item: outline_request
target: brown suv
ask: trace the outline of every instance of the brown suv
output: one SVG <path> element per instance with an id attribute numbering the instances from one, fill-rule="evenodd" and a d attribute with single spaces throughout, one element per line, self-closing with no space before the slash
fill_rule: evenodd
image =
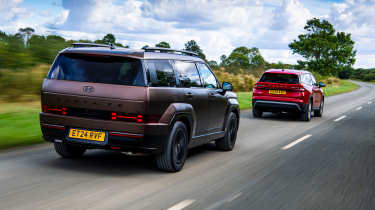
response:
<path id="1" fill-rule="evenodd" d="M 225 82 L 221 85 L 206 63 L 195 54 L 191 52 L 159 48 L 145 48 L 141 50 L 133 50 L 104 45 L 77 43 L 72 47 L 62 50 L 55 60 L 46 79 L 43 84 L 41 93 L 42 109 L 40 120 L 43 136 L 46 141 L 54 142 L 56 152 L 63 157 L 74 158 L 82 156 L 86 149 L 98 148 L 130 152 L 155 153 L 158 168 L 167 171 L 178 171 L 182 169 L 186 158 L 188 149 L 215 140 L 217 147 L 222 150 L 229 151 L 233 149 L 236 139 L 240 113 L 236 94 L 232 92 L 232 84 Z"/>

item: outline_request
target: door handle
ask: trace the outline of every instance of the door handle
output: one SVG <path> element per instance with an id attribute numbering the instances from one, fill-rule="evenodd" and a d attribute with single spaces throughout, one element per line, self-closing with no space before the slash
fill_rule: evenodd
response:
<path id="1" fill-rule="evenodd" d="M 193 98 L 193 93 L 189 92 L 184 95 L 188 98 Z"/>

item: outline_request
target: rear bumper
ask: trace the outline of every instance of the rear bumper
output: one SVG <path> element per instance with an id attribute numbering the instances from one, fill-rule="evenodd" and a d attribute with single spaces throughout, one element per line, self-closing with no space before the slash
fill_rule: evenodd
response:
<path id="1" fill-rule="evenodd" d="M 106 120 L 100 120 L 58 115 L 45 113 L 40 113 L 40 122 L 44 140 L 52 142 L 61 142 L 71 144 L 75 144 L 84 146 L 88 148 L 113 149 L 124 151 L 155 153 L 160 153 L 169 135 L 169 124 L 157 123 L 147 124 L 139 123 L 117 122 Z M 104 142 L 86 141 L 87 140 L 69 139 L 68 134 L 70 128 L 75 128 L 91 130 L 102 131 L 106 133 L 106 139 Z"/>
<path id="2" fill-rule="evenodd" d="M 277 101 L 257 100 L 253 100 L 253 107 L 257 109 L 261 109 L 263 111 L 287 111 L 302 112 L 305 108 L 305 104 L 303 103 L 291 102 L 281 101 Z"/>

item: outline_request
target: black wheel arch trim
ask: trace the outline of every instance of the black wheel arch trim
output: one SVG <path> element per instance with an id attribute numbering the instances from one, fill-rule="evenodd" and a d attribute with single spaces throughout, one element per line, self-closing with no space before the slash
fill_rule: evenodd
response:
<path id="1" fill-rule="evenodd" d="M 230 113 L 233 112 L 237 115 L 237 122 L 239 126 L 240 120 L 240 112 L 239 105 L 237 104 L 230 104 L 227 108 L 225 115 L 225 118 L 223 123 L 222 130 L 225 131 L 225 127 L 227 119 Z"/>
<path id="2" fill-rule="evenodd" d="M 164 113 L 160 119 L 159 122 L 163 123 L 168 124 L 171 130 L 173 126 L 176 121 L 182 121 L 186 124 L 189 134 L 189 143 L 196 129 L 196 115 L 193 107 L 191 104 L 183 103 L 171 103 Z"/>

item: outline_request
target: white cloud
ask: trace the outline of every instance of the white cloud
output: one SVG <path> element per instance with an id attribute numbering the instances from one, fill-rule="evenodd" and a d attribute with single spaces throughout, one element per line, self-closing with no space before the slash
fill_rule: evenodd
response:
<path id="1" fill-rule="evenodd" d="M 66 22 L 61 27 L 62 30 L 84 31 L 102 36 L 107 33 L 114 33 L 117 38 L 122 40 L 129 41 L 131 46 L 139 47 L 145 44 L 152 45 L 160 41 L 166 41 L 171 42 L 172 46 L 179 48 L 183 48 L 185 42 L 192 39 L 196 40 L 210 59 L 218 59 L 221 54 L 227 54 L 236 46 L 243 45 L 247 46 L 254 45 L 257 39 L 261 38 L 265 31 L 264 29 L 270 20 L 269 15 L 264 15 L 266 10 L 260 2 L 247 3 L 239 0 L 233 1 L 166 1 L 162 0 L 157 2 L 129 0 L 122 4 L 115 4 L 109 0 L 102 1 L 94 0 L 90 0 L 90 9 L 78 9 L 83 6 L 81 2 L 67 0 L 63 2 L 64 9 L 69 10 L 69 15 Z M 269 13 L 273 10 L 268 9 Z"/>
<path id="2" fill-rule="evenodd" d="M 348 0 L 343 3 L 336 3 L 332 5 L 331 10 L 329 17 L 330 21 L 338 31 L 344 31 L 352 34 L 352 39 L 356 42 L 355 47 L 358 52 L 357 61 L 354 67 L 363 67 L 367 65 L 369 67 L 375 67 L 375 48 L 374 50 L 375 36 L 374 32 L 375 30 L 375 0 Z"/>
<path id="3" fill-rule="evenodd" d="M 287 49 L 260 49 L 260 51 L 261 53 L 268 62 L 276 63 L 280 61 L 283 61 L 284 63 L 293 64 L 297 64 L 297 60 L 299 60 L 303 59 L 302 57 L 297 55 L 293 55 L 291 51 Z"/>
<path id="4" fill-rule="evenodd" d="M 280 61 L 288 63 L 295 63 L 301 57 L 291 54 L 288 44 L 300 34 L 304 32 L 303 28 L 307 20 L 313 17 L 325 17 L 340 31 L 352 33 L 352 37 L 356 42 L 358 53 L 356 66 L 375 65 L 373 57 L 375 51 L 372 47 L 375 40 L 373 33 L 375 29 L 375 0 L 348 0 L 342 3 L 332 3 L 321 0 L 317 1 L 309 0 L 255 0 L 251 1 L 235 0 L 125 0 L 87 0 L 83 1 L 71 0 L 62 0 L 62 5 L 55 11 L 36 11 L 30 8 L 23 8 L 22 0 L 0 0 L 0 30 L 13 33 L 21 27 L 31 26 L 39 33 L 50 34 L 48 33 L 59 34 L 68 39 L 98 39 L 109 33 L 113 33 L 119 42 L 129 45 L 134 48 L 139 48 L 145 45 L 153 45 L 161 41 L 167 41 L 175 48 L 183 48 L 186 42 L 193 39 L 197 41 L 206 54 L 208 59 L 219 60 L 220 55 L 224 54 L 228 55 L 236 46 L 259 47 L 267 61 L 274 62 Z"/>
<path id="5" fill-rule="evenodd" d="M 17 20 L 20 17 L 24 16 L 28 14 L 27 10 L 24 8 L 19 7 L 19 5 L 24 1 L 22 0 L 0 0 L 0 22 L 13 22 Z"/>
<path id="6" fill-rule="evenodd" d="M 312 16 L 309 10 L 302 5 L 299 0 L 284 0 L 282 6 L 276 9 L 273 15 L 273 21 L 271 29 L 276 30 L 282 30 L 287 31 L 291 30 L 296 31 L 301 31 L 306 23 L 306 20 L 311 18 Z"/>
<path id="7" fill-rule="evenodd" d="M 357 58 L 357 61 L 355 65 L 356 68 L 374 68 L 375 66 L 375 56 L 372 52 L 371 54 L 358 54 L 356 58 Z"/>
<path id="8" fill-rule="evenodd" d="M 123 44 L 128 44 L 132 47 L 141 47 L 145 45 L 152 45 L 161 41 L 166 41 L 176 48 L 183 48 L 186 42 L 193 39 L 197 41 L 209 59 L 218 60 L 222 54 L 229 54 L 235 47 L 244 46 L 251 47 L 255 46 L 270 51 L 281 49 L 287 51 L 289 42 L 296 37 L 302 30 L 306 20 L 312 16 L 309 11 L 297 0 L 284 0 L 252 1 L 230 0 L 226 1 L 214 0 L 201 1 L 197 0 L 158 0 L 154 1 L 150 0 L 143 1 L 135 0 L 128 0 L 120 4 L 116 4 L 110 0 L 92 0 L 88 3 L 79 1 L 63 0 L 63 7 L 70 12 L 65 23 L 59 29 L 66 31 L 82 31 L 96 34 L 96 38 L 100 38 L 107 33 L 113 33 Z M 283 62 L 296 61 L 290 58 L 277 56 L 277 52 L 266 56 L 271 60 L 279 60 Z M 88 4 L 84 9 L 79 9 Z"/>

